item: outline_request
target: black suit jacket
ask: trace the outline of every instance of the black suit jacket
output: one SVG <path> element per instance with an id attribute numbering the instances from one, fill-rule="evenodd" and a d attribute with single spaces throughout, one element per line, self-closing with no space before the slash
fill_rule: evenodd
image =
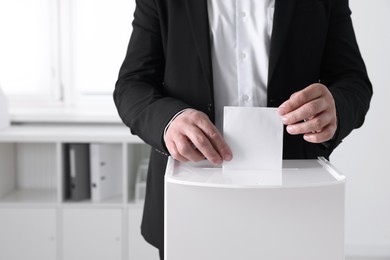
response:
<path id="1" fill-rule="evenodd" d="M 121 68 L 114 93 L 114 98 L 119 114 L 126 125 L 130 127 L 132 133 L 137 135 L 153 147 L 151 154 L 142 228 L 142 232 L 147 241 L 162 249 L 163 244 L 163 186 L 165 166 L 168 156 L 168 152 L 163 141 L 164 129 L 172 116 L 182 109 L 190 107 L 203 111 L 214 121 L 214 103 L 207 0 L 137 0 L 137 6 L 134 15 L 133 30 L 126 57 Z M 355 38 L 347 0 L 276 0 L 269 61 L 268 106 L 277 107 L 293 93 L 319 81 L 328 87 L 335 100 L 338 119 L 338 129 L 334 140 L 327 146 L 305 142 L 301 136 L 292 136 L 285 133 L 283 154 L 285 159 L 308 159 L 320 156 L 328 157 L 336 146 L 355 128 L 361 126 L 369 106 L 372 90 Z"/>

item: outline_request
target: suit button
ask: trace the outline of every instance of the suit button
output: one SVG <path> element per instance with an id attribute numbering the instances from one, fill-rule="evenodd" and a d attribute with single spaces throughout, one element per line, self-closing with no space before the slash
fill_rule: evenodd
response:
<path id="1" fill-rule="evenodd" d="M 212 104 L 208 104 L 208 109 L 207 107 L 208 111 L 210 111 L 212 110 Z"/>
<path id="2" fill-rule="evenodd" d="M 279 103 L 280 102 L 276 99 L 272 99 L 272 98 L 268 100 L 269 105 L 272 107 L 274 107 L 278 105 Z"/>

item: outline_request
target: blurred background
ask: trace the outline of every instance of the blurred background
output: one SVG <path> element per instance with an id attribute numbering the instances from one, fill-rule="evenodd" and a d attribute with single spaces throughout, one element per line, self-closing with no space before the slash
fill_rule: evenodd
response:
<path id="1" fill-rule="evenodd" d="M 110 126 L 121 127 L 112 99 L 112 94 L 119 69 L 124 58 L 132 28 L 131 23 L 135 4 L 133 0 L 0 0 L 0 88 L 7 98 L 9 115 L 12 125 L 39 125 L 41 130 L 54 125 L 76 125 L 90 127 Z M 331 161 L 347 178 L 346 203 L 346 251 L 347 259 L 390 259 L 390 169 L 387 163 L 390 144 L 390 121 L 388 116 L 390 95 L 390 0 L 350 0 L 352 16 L 359 45 L 374 88 L 374 95 L 366 121 L 362 128 L 355 131 L 341 144 L 331 157 Z M 129 219 L 124 225 L 134 225 L 132 232 L 138 232 L 134 236 L 127 234 L 121 239 L 123 247 L 132 239 L 136 253 L 122 248 L 119 259 L 158 259 L 155 250 L 144 245 L 138 229 L 142 209 L 142 205 L 133 210 Z M 148 150 L 136 140 L 137 145 L 124 148 L 124 154 L 131 154 L 126 150 Z M 0 200 L 1 204 L 2 175 L 6 176 L 4 161 L 0 161 Z M 137 177 L 128 175 L 129 189 L 135 189 L 133 182 Z M 61 246 L 58 246 L 55 256 L 62 257 Z M 7 236 L 0 236 L 0 251 Z M 0 205 L 0 215 L 7 211 Z M 104 135 L 99 135 L 96 140 L 101 142 Z M 124 191 L 126 197 L 135 199 Z M 13 137 L 13 143 L 20 142 Z M 62 193 L 61 187 L 57 193 Z"/>

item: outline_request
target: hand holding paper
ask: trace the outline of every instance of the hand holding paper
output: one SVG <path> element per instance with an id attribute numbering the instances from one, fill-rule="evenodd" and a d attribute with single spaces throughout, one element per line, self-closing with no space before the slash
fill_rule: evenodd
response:
<path id="1" fill-rule="evenodd" d="M 337 129 L 337 116 L 334 98 L 328 88 L 322 84 L 318 83 L 315 83 L 302 90 L 295 93 L 277 109 L 282 118 L 283 123 L 287 126 L 287 131 L 289 134 L 296 135 L 303 134 L 303 138 L 307 141 L 313 143 L 320 143 L 325 142 L 334 137 Z"/>
<path id="2" fill-rule="evenodd" d="M 230 160 L 232 156 L 231 151 L 217 128 L 213 125 L 207 116 L 203 113 L 194 109 L 186 109 L 172 120 L 166 131 L 164 138 L 164 140 L 168 150 L 173 158 L 184 163 L 189 161 L 196 162 L 200 161 L 205 158 L 213 164 L 221 164 L 223 160 Z"/>

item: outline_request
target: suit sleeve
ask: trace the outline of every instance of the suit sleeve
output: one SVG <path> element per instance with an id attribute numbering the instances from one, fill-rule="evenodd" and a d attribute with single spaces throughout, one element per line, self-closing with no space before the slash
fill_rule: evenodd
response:
<path id="1" fill-rule="evenodd" d="M 368 110 L 372 94 L 372 87 L 362 58 L 357 44 L 351 19 L 351 12 L 348 5 L 348 0 L 334 0 L 333 2 L 328 33 L 328 38 L 324 53 L 321 71 L 321 82 L 328 86 L 334 98 L 336 106 L 338 119 L 338 127 L 332 148 L 334 148 L 355 128 L 360 127 L 363 123 Z"/>
<path id="2" fill-rule="evenodd" d="M 164 76 L 165 60 L 163 38 L 162 34 L 164 23 L 161 19 L 161 14 L 155 0 L 138 0 L 136 3 L 136 9 L 134 14 L 133 29 L 126 56 L 119 73 L 114 92 L 114 101 L 121 119 L 130 129 L 132 133 L 137 135 L 147 143 L 161 152 L 168 153 L 163 141 L 163 135 L 165 127 L 173 116 L 179 111 L 190 106 L 181 101 L 164 95 Z"/>

